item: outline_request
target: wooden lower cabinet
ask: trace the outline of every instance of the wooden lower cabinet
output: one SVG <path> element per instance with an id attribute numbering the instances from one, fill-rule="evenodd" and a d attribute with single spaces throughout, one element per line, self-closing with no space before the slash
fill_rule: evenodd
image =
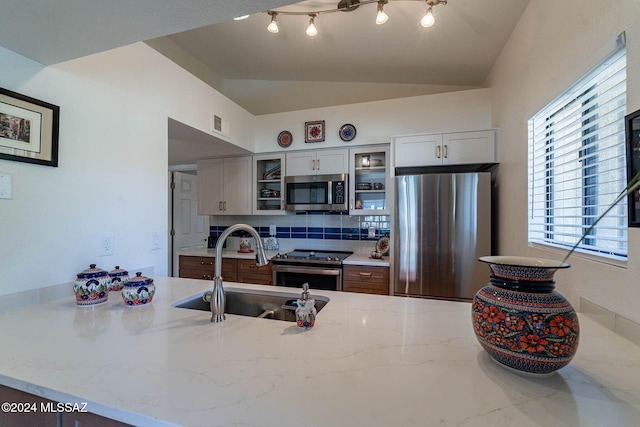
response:
<path id="1" fill-rule="evenodd" d="M 389 295 L 389 267 L 385 266 L 354 265 L 349 264 L 343 266 L 343 291 L 384 295 Z"/>
<path id="2" fill-rule="evenodd" d="M 195 256 L 187 256 L 181 255 L 179 258 L 179 278 L 186 278 L 212 280 L 215 273 L 215 257 Z M 222 263 L 222 276 L 225 281 L 237 281 L 237 259 L 231 258 L 223 258 Z"/>
<path id="3" fill-rule="evenodd" d="M 238 268 L 237 281 L 243 283 L 250 283 L 268 285 L 273 285 L 272 270 L 272 265 L 270 261 L 266 266 L 258 267 L 255 260 L 251 259 L 238 259 Z"/>
<path id="4" fill-rule="evenodd" d="M 272 274 L 271 263 L 263 267 L 257 267 L 254 259 L 223 258 L 222 263 L 222 276 L 224 281 L 271 285 L 272 283 Z M 188 278 L 210 280 L 214 277 L 215 261 L 215 257 L 197 256 L 189 256 L 181 255 L 179 258 L 179 277 L 184 278 Z"/>
<path id="5" fill-rule="evenodd" d="M 90 411 L 89 405 L 85 408 L 83 404 L 71 402 L 56 402 L 5 386 L 0 385 L 0 401 L 14 405 L 15 412 L 0 412 L 0 427 L 21 427 L 28 426 L 51 427 L 130 427 L 130 425 L 88 412 L 78 412 L 80 409 Z M 57 412 L 58 404 L 62 405 L 61 410 Z"/>

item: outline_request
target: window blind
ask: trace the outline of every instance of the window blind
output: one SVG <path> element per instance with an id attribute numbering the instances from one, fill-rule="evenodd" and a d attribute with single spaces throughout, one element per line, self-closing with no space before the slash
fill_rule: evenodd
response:
<path id="1" fill-rule="evenodd" d="M 528 237 L 530 243 L 538 243 L 570 249 L 597 219 L 613 202 L 626 186 L 626 169 L 624 117 L 626 113 L 626 51 L 624 47 L 616 51 L 528 121 L 529 156 L 528 199 L 529 204 Z M 589 233 L 577 250 L 623 260 L 627 258 L 627 208 L 625 200 L 608 213 Z"/>

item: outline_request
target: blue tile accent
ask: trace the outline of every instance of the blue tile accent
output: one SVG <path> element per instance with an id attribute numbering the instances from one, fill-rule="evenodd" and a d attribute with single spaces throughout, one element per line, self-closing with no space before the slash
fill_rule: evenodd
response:
<path id="1" fill-rule="evenodd" d="M 389 235 L 391 231 L 387 228 L 376 229 L 376 237 L 372 238 L 368 237 L 368 228 L 347 227 L 343 228 L 337 227 L 282 227 L 278 226 L 276 229 L 276 237 L 285 239 L 289 238 L 322 240 L 320 239 L 339 240 L 349 240 L 376 241 L 382 236 Z M 227 225 L 209 226 L 209 235 L 215 237 L 219 237 L 228 226 Z M 269 237 L 269 226 L 255 227 L 261 237 Z"/>

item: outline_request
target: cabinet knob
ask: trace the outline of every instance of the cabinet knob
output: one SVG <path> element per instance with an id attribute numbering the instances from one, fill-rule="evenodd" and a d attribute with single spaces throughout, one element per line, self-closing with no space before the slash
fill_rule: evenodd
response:
<path id="1" fill-rule="evenodd" d="M 201 265 L 213 265 L 213 262 L 207 262 L 201 261 L 201 263 L 200 261 Z"/>
<path id="2" fill-rule="evenodd" d="M 448 146 L 446 143 L 444 146 L 444 158 L 447 158 L 448 156 Z"/>
<path id="3" fill-rule="evenodd" d="M 316 163 L 317 165 L 317 170 L 320 170 L 320 160 L 318 159 Z"/>
<path id="4" fill-rule="evenodd" d="M 368 277 L 372 276 L 372 272 L 359 272 L 359 275 L 363 277 Z"/>
<path id="5" fill-rule="evenodd" d="M 441 158 L 441 146 L 439 145 L 437 146 L 436 147 L 436 158 Z"/>
<path id="6" fill-rule="evenodd" d="M 314 169 L 315 171 L 315 160 L 311 160 L 312 166 L 311 165 L 313 171 Z"/>

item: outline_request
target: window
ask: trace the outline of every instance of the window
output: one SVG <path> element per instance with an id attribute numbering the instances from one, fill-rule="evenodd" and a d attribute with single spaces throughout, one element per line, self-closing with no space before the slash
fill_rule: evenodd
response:
<path id="1" fill-rule="evenodd" d="M 626 111 L 626 49 L 622 47 L 583 77 L 570 88 L 536 114 L 528 122 L 529 140 L 529 199 L 528 238 L 530 243 L 537 243 L 570 249 L 601 214 L 607 209 L 626 186 L 625 128 L 624 118 Z M 613 208 L 592 230 L 576 250 L 619 260 L 627 260 L 627 209 L 626 201 Z"/>

